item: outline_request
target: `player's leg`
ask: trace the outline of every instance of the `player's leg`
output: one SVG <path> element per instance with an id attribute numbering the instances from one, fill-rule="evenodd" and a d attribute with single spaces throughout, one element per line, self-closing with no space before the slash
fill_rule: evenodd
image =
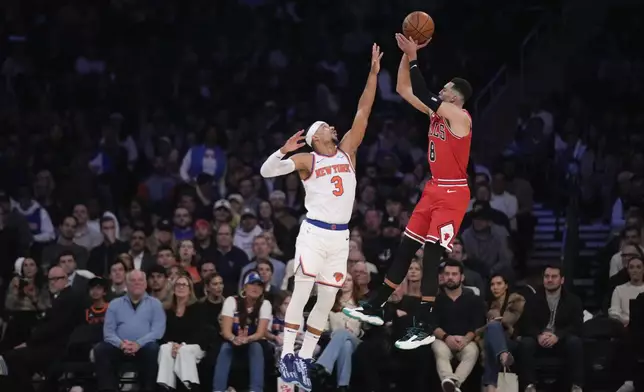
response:
<path id="1" fill-rule="evenodd" d="M 445 251 L 450 249 L 462 217 L 459 218 L 460 210 L 442 208 L 433 211 L 429 231 L 427 235 L 423 257 L 423 273 L 421 281 L 421 292 L 422 298 L 416 325 L 404 337 L 395 343 L 396 348 L 406 350 L 413 349 L 430 344 L 435 340 L 433 333 L 435 324 L 432 311 L 436 296 L 439 290 L 438 283 L 438 270 Z"/>
<path id="2" fill-rule="evenodd" d="M 315 283 L 315 279 L 318 270 L 323 260 L 315 248 L 310 246 L 311 238 L 307 238 L 307 233 L 301 233 L 297 241 L 294 267 L 295 269 L 294 284 L 294 288 L 290 303 L 285 314 L 285 324 L 284 329 L 283 346 L 279 366 L 280 373 L 284 381 L 288 383 L 299 382 L 299 376 L 296 367 L 296 359 L 294 354 L 296 337 L 302 325 L 304 308 L 310 298 L 310 294 Z"/>
<path id="3" fill-rule="evenodd" d="M 391 266 L 387 272 L 384 283 L 376 290 L 376 294 L 366 303 L 361 307 L 350 309 L 346 308 L 342 311 L 348 316 L 370 324 L 379 326 L 384 324 L 382 317 L 382 308 L 393 292 L 402 282 L 406 275 L 412 260 L 420 247 L 424 244 L 426 235 L 430 227 L 431 207 L 428 197 L 426 196 L 427 188 L 414 210 L 403 235 L 395 257 Z"/>

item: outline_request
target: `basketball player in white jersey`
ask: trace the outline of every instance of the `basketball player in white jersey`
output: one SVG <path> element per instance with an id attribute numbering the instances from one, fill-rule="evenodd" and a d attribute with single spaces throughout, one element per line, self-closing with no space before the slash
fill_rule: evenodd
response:
<path id="1" fill-rule="evenodd" d="M 307 371 L 312 361 L 313 352 L 324 329 L 338 290 L 345 281 L 349 247 L 349 236 L 348 223 L 351 218 L 357 182 L 355 172 L 357 150 L 363 139 L 377 90 L 377 80 L 382 54 L 377 44 L 372 46 L 371 67 L 365 89 L 360 99 L 351 130 L 347 132 L 339 143 L 335 128 L 322 121 L 314 122 L 305 133 L 300 131 L 287 140 L 284 146 L 270 156 L 262 166 L 261 173 L 263 177 L 273 177 L 287 174 L 297 170 L 305 188 L 306 219 L 302 223 L 296 244 L 295 263 L 295 286 L 291 301 L 285 316 L 285 330 L 280 368 L 282 379 L 286 382 L 298 384 L 303 390 L 310 390 L 312 385 Z M 294 353 L 295 338 L 303 320 L 303 311 L 315 282 L 318 286 L 317 301 L 308 318 L 302 347 L 296 357 Z M 302 147 L 305 141 L 314 152 L 295 154 L 287 159 L 283 159 L 285 155 Z"/>

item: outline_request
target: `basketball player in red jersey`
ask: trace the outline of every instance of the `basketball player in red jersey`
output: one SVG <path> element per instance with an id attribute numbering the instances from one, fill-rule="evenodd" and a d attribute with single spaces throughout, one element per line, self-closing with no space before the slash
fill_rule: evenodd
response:
<path id="1" fill-rule="evenodd" d="M 427 184 L 407 226 L 393 263 L 388 272 L 384 283 L 370 300 L 360 308 L 342 310 L 346 315 L 374 325 L 382 325 L 382 307 L 404 278 L 412 259 L 419 248 L 424 244 L 422 292 L 422 303 L 427 309 L 425 320 L 410 330 L 407 336 L 396 342 L 396 347 L 403 349 L 412 349 L 432 343 L 435 339 L 430 314 L 438 289 L 438 268 L 445 250 L 451 251 L 453 240 L 458 231 L 470 199 L 466 170 L 469 158 L 472 123 L 469 113 L 462 106 L 472 94 L 472 88 L 465 79 L 455 78 L 444 86 L 438 95 L 431 93 L 427 87 L 417 62 L 417 50 L 429 42 L 420 45 L 398 33 L 396 39 L 399 47 L 404 53 L 398 70 L 397 91 L 407 102 L 430 117 L 428 157 L 432 178 Z M 475 336 L 461 337 L 468 340 Z"/>

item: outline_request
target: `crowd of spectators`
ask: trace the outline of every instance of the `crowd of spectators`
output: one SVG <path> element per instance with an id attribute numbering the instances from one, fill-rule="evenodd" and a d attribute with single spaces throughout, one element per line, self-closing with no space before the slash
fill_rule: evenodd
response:
<path id="1" fill-rule="evenodd" d="M 582 88 L 558 114 L 553 106 L 537 106 L 522 119 L 515 154 L 490 167 L 472 165 L 472 201 L 453 251 L 446 255 L 439 277 L 443 292 L 436 304 L 436 342 L 430 347 L 407 352 L 393 349 L 393 342 L 413 330 L 419 304 L 422 256 L 411 264 L 406 280 L 386 304 L 386 328 L 369 328 L 343 316 L 341 308 L 358 305 L 384 277 L 409 216 L 428 176 L 422 122 L 415 122 L 394 91 L 396 53 L 391 36 L 406 13 L 425 6 L 384 1 L 320 2 L 249 0 L 234 2 L 146 2 L 133 0 L 48 2 L 15 0 L 2 3 L 0 107 L 0 391 L 57 391 L 60 387 L 115 392 L 132 372 L 144 392 L 164 388 L 222 392 L 230 389 L 260 391 L 276 388 L 275 358 L 279 356 L 285 312 L 292 288 L 295 239 L 304 213 L 302 186 L 296 174 L 265 181 L 257 170 L 264 156 L 280 146 L 288 135 L 320 117 L 346 127 L 354 109 L 353 97 L 362 85 L 371 41 L 377 40 L 387 52 L 379 82 L 379 97 L 365 144 L 359 153 L 359 189 L 352 220 L 347 279 L 338 296 L 312 370 L 317 388 L 361 391 L 426 390 L 434 381 L 446 387 L 495 389 L 498 375 L 507 367 L 518 373 L 521 390 L 534 391 L 540 382 L 538 358 L 544 354 L 566 359 L 559 376 L 577 391 L 584 385 L 583 305 L 568 287 L 559 264 L 535 271 L 527 266 L 532 244 L 534 193 L 546 182 L 537 167 L 552 156 L 565 171 L 572 159 L 579 162 L 585 204 L 602 215 L 587 217 L 610 220 L 623 236 L 609 243 L 612 295 L 606 314 L 628 327 L 630 300 L 642 291 L 642 158 L 638 136 L 626 132 L 629 126 L 641 126 L 642 115 L 618 104 L 593 124 L 586 113 L 595 109 Z M 449 34 L 437 36 L 430 53 L 449 52 L 455 56 L 449 61 L 424 61 L 434 87 L 456 74 L 467 76 L 475 86 L 483 84 L 537 15 L 533 4 L 470 1 L 467 6 L 437 1 L 429 11 Z M 638 23 L 618 23 L 623 32 L 607 37 L 609 54 L 602 55 L 596 76 L 621 99 L 641 81 L 641 60 L 624 41 Z M 616 124 L 622 141 L 634 148 L 630 156 L 616 149 L 604 128 Z M 89 370 L 68 367 L 70 363 L 90 363 Z M 616 188 L 605 187 L 606 179 L 618 178 Z"/>

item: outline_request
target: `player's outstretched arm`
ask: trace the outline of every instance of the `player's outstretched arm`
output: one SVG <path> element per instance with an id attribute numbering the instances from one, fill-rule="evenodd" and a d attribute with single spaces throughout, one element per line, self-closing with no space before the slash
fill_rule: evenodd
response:
<path id="1" fill-rule="evenodd" d="M 371 67 L 365 88 L 361 96 L 359 101 L 356 115 L 351 128 L 344 136 L 340 144 L 340 148 L 344 151 L 353 156 L 361 143 L 364 137 L 369 118 L 375 98 L 377 89 L 377 80 L 380 67 L 380 63 L 383 53 L 381 53 L 378 45 L 374 43 L 372 47 L 371 63 Z"/>
<path id="2" fill-rule="evenodd" d="M 278 150 L 268 157 L 260 169 L 260 174 L 265 178 L 275 177 L 285 175 L 297 170 L 303 172 L 309 173 L 312 165 L 312 160 L 310 154 L 304 153 L 296 154 L 287 159 L 283 159 L 285 155 L 302 147 L 305 142 L 304 130 L 301 130 L 287 140 L 285 144 Z"/>
<path id="3" fill-rule="evenodd" d="M 417 54 L 418 44 L 412 40 L 403 36 L 402 34 L 396 34 L 396 38 L 399 48 L 406 54 L 409 59 L 410 69 L 410 78 L 413 94 L 432 111 L 445 118 L 449 121 L 451 131 L 458 136 L 464 136 L 468 134 L 470 130 L 470 118 L 460 107 L 448 102 L 444 102 L 436 95 L 429 90 L 417 63 Z"/>
<path id="4" fill-rule="evenodd" d="M 417 97 L 413 93 L 410 77 L 409 60 L 406 54 L 403 54 L 399 65 L 397 77 L 396 92 L 406 101 L 419 111 L 429 115 L 432 113 L 431 109 L 426 105 Z"/>

